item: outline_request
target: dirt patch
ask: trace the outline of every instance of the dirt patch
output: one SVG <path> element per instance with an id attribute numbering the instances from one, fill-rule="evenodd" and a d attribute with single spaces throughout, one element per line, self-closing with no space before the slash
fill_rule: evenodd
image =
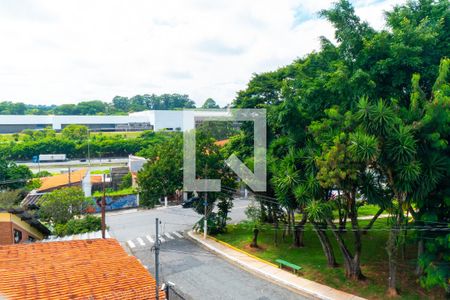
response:
<path id="1" fill-rule="evenodd" d="M 256 248 L 250 246 L 250 244 L 248 244 L 243 246 L 244 250 L 243 248 L 244 251 L 254 254 L 252 253 L 264 252 L 267 248 L 267 246 L 263 245 L 258 245 L 258 247 Z"/>

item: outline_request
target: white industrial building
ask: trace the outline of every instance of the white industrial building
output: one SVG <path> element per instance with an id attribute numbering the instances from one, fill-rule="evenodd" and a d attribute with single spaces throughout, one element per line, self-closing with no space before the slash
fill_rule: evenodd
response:
<path id="1" fill-rule="evenodd" d="M 139 131 L 152 129 L 156 131 L 164 130 L 175 131 L 190 129 L 194 126 L 192 122 L 184 123 L 189 125 L 183 125 L 183 117 L 193 121 L 194 114 L 198 121 L 203 116 L 224 116 L 230 113 L 222 110 L 215 111 L 211 110 L 174 111 L 168 110 L 149 110 L 147 111 L 131 113 L 127 116 L 113 116 L 115 115 L 102 116 L 48 115 L 0 115 L 0 133 L 18 133 L 25 129 L 39 130 L 48 127 L 58 131 L 62 130 L 65 126 L 73 124 L 84 125 L 95 131 Z"/>

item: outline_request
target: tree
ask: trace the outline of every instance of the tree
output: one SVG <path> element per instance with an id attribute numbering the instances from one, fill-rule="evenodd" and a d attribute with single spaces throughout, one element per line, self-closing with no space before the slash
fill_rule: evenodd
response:
<path id="1" fill-rule="evenodd" d="M 174 194 L 177 189 L 182 189 L 183 176 L 182 171 L 183 158 L 182 153 L 182 134 L 176 133 L 169 139 L 157 144 L 139 153 L 149 160 L 138 174 L 138 182 L 141 195 L 141 202 L 144 206 L 153 207 L 158 203 L 162 197 Z"/>
<path id="2" fill-rule="evenodd" d="M 249 220 L 250 219 L 253 225 L 253 238 L 251 243 L 250 246 L 254 248 L 258 248 L 258 244 L 257 239 L 258 241 L 259 227 L 261 220 L 261 212 L 260 207 L 256 206 L 254 202 L 253 202 L 246 208 L 245 213 Z"/>
<path id="3" fill-rule="evenodd" d="M 389 294 L 397 295 L 397 283 L 396 278 L 398 259 L 399 246 L 404 242 L 401 235 L 406 229 L 407 220 L 405 215 L 410 212 L 418 219 L 419 224 L 434 215 L 433 219 L 440 215 L 437 211 L 447 211 L 444 199 L 435 197 L 436 192 L 441 190 L 440 183 L 444 183 L 449 165 L 447 145 L 449 132 L 447 116 L 450 112 L 448 106 L 450 99 L 448 91 L 449 82 L 448 77 L 450 61 L 446 59 L 441 62 L 441 69 L 433 89 L 434 97 L 431 102 L 416 96 L 422 94 L 413 90 L 410 108 L 399 108 L 395 102 L 390 105 L 382 101 L 371 103 L 366 99 L 361 99 L 358 105 L 359 110 L 357 116 L 367 134 L 377 139 L 378 150 L 380 155 L 369 160 L 374 170 L 380 177 L 385 179 L 385 185 L 390 191 L 393 209 L 392 227 L 387 244 L 387 250 L 389 258 Z M 361 142 L 355 141 L 355 145 L 358 149 L 363 146 Z M 418 210 L 414 212 L 413 205 L 417 206 Z M 420 79 L 415 75 L 413 82 Z M 439 198 L 441 203 L 435 203 Z"/>
<path id="4" fill-rule="evenodd" d="M 275 164 L 268 176 L 276 191 L 268 191 L 269 196 L 287 200 L 277 190 L 278 183 L 289 180 L 282 175 L 288 174 L 298 182 L 294 191 L 296 200 L 308 198 L 306 210 L 317 214 L 308 218 L 315 228 L 328 227 L 333 224 L 324 224 L 324 218 L 329 205 L 351 204 L 348 210 L 343 206 L 340 211 L 354 219 L 357 212 L 353 207 L 355 191 L 366 199 L 380 199 L 381 201 L 369 200 L 381 206 L 380 210 L 388 208 L 393 217 L 393 226 L 388 243 L 390 270 L 389 291 L 395 295 L 397 253 L 407 227 L 405 213 L 411 213 L 420 226 L 429 222 L 446 222 L 445 213 L 447 209 L 445 200 L 449 192 L 443 181 L 446 176 L 442 171 L 447 159 L 448 131 L 445 100 L 447 88 L 444 67 L 439 67 L 439 61 L 449 53 L 450 2 L 425 0 L 407 2 L 386 13 L 386 30 L 376 31 L 359 19 L 349 1 L 341 0 L 328 10 L 320 13 L 334 25 L 337 44 L 322 37 L 321 49 L 275 71 L 254 75 L 245 90 L 239 92 L 232 106 L 240 108 L 267 108 L 268 142 L 272 158 L 268 165 Z M 294 173 L 304 174 L 304 169 L 294 164 L 281 165 L 282 160 L 289 155 L 289 148 L 304 149 L 310 144 L 316 154 L 318 171 L 312 173 L 321 184 L 318 194 L 309 192 L 303 179 Z M 443 244 L 436 238 L 436 244 L 428 246 L 438 251 L 420 255 L 430 268 L 431 277 L 423 277 L 422 283 L 435 284 L 445 282 L 446 273 L 432 264 L 444 250 Z M 242 159 L 251 159 L 252 134 L 251 127 L 242 126 L 243 133 L 232 139 L 225 148 L 234 147 Z M 334 199 L 326 191 L 334 187 L 344 192 Z M 351 122 L 345 123 L 347 113 Z M 436 81 L 438 69 L 442 70 Z M 319 236 L 321 243 L 327 240 Z"/>
<path id="5" fill-rule="evenodd" d="M 140 152 L 140 155 L 146 157 L 148 161 L 138 175 L 139 190 L 141 194 L 141 203 L 145 206 L 152 207 L 159 203 L 162 197 L 174 195 L 176 191 L 183 189 L 183 137 L 181 133 L 172 133 L 171 138 L 164 140 Z M 235 179 L 232 173 L 224 164 L 224 160 L 220 152 L 220 148 L 214 144 L 215 140 L 202 131 L 196 132 L 196 175 L 200 178 L 207 178 L 220 179 L 223 187 L 234 188 L 235 184 Z M 229 211 L 232 205 L 232 194 L 225 192 L 199 192 L 199 197 L 202 199 L 196 203 L 193 208 L 198 214 L 207 214 L 209 228 L 214 232 L 224 232 Z M 212 212 L 217 201 L 219 204 L 219 211 L 217 214 Z"/>
<path id="6" fill-rule="evenodd" d="M 202 106 L 202 108 L 207 109 L 218 109 L 221 107 L 217 104 L 216 104 L 215 100 L 211 99 L 213 98 L 208 98 L 208 100 L 207 98 Z"/>
<path id="7" fill-rule="evenodd" d="M 55 225 L 58 224 L 66 224 L 67 222 L 75 217 L 80 216 L 86 209 L 89 203 L 85 198 L 82 190 L 78 187 L 68 187 L 66 188 L 58 189 L 44 195 L 39 202 L 40 206 L 39 213 L 42 219 Z"/>
<path id="8" fill-rule="evenodd" d="M 118 96 L 116 96 L 112 99 L 113 107 L 119 111 L 125 112 L 129 112 L 130 110 L 130 102 L 128 98 L 126 97 Z"/>
<path id="9" fill-rule="evenodd" d="M 57 115 L 79 115 L 80 113 L 76 104 L 63 104 L 59 106 L 58 106 L 54 109 L 54 113 Z"/>
<path id="10" fill-rule="evenodd" d="M 0 211 L 9 209 L 19 205 L 21 194 L 19 190 L 3 190 L 5 191 L 0 191 Z"/>
<path id="11" fill-rule="evenodd" d="M 75 141 L 79 141 L 86 140 L 88 137 L 88 127 L 87 127 L 83 125 L 78 125 L 72 124 L 65 127 L 64 128 L 61 133 L 64 138 Z"/>
<path id="12" fill-rule="evenodd" d="M 5 188 L 12 189 L 16 189 L 23 188 L 32 177 L 32 173 L 30 169 L 24 165 L 17 165 L 4 159 L 4 158 L 0 157 L 0 190 Z"/>
<path id="13" fill-rule="evenodd" d="M 119 186 L 119 189 L 126 189 L 131 187 L 132 185 L 132 175 L 131 173 L 127 173 L 127 174 L 123 176 L 121 182 Z"/>

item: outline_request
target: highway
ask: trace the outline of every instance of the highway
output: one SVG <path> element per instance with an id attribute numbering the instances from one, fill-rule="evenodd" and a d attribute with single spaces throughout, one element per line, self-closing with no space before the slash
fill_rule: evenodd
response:
<path id="1" fill-rule="evenodd" d="M 46 162 L 36 163 L 29 161 L 21 161 L 15 162 L 19 165 L 23 165 L 27 166 L 35 173 L 39 171 L 47 171 L 53 173 L 59 173 L 62 171 L 67 171 L 69 167 L 72 168 L 85 168 L 89 167 L 89 160 L 73 160 L 54 162 Z M 107 158 L 99 159 L 95 158 L 90 161 L 91 170 L 106 170 L 112 167 L 117 167 L 126 166 L 128 162 L 128 157 L 124 158 Z"/>

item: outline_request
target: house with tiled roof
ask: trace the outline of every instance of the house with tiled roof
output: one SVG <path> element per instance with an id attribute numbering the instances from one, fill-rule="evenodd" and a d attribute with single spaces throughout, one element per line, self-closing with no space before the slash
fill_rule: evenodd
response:
<path id="1" fill-rule="evenodd" d="M 60 300 L 69 299 L 119 299 L 123 300 L 134 299 L 156 299 L 155 281 L 146 269 L 135 257 L 128 255 L 115 239 L 95 239 L 93 240 L 82 240 L 0 246 L 0 299 L 4 298 L 13 300 L 18 299 L 56 299 Z M 164 291 L 159 291 L 159 299 L 165 299 Z"/>
<path id="2" fill-rule="evenodd" d="M 28 243 L 41 240 L 50 234 L 50 231 L 40 222 L 29 213 L 22 209 L 10 209 L 6 210 L 0 210 L 0 245 L 5 245 L 23 243 Z"/>
<path id="3" fill-rule="evenodd" d="M 90 182 L 89 183 L 87 189 L 89 190 L 87 195 L 85 190 L 85 196 L 90 196 L 91 182 L 87 169 L 83 168 L 82 169 L 76 170 L 69 173 L 65 173 L 47 177 L 40 178 L 41 182 L 41 186 L 37 189 L 30 192 L 21 202 L 21 206 L 28 209 L 35 209 L 39 208 L 40 203 L 42 196 L 49 192 L 62 188 L 72 186 L 76 186 L 84 188 L 83 184 L 86 180 Z"/>
<path id="4" fill-rule="evenodd" d="M 63 187 L 72 186 L 81 186 L 83 180 L 87 174 L 87 170 L 84 168 L 71 172 L 56 175 L 48 177 L 41 178 L 41 186 L 37 190 L 38 193 L 43 193 L 52 191 Z"/>

